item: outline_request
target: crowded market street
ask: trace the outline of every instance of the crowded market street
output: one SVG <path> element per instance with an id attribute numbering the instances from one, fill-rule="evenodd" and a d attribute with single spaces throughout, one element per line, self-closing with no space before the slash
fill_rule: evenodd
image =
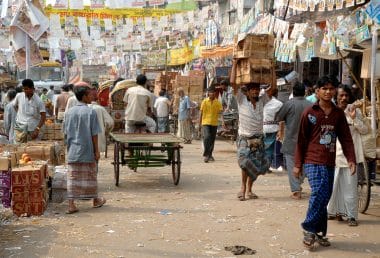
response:
<path id="1" fill-rule="evenodd" d="M 260 198 L 253 200 L 239 201 L 236 196 L 240 186 L 240 172 L 236 158 L 236 147 L 227 141 L 217 140 L 214 154 L 216 162 L 203 163 L 201 156 L 201 141 L 194 141 L 182 149 L 182 167 L 180 183 L 177 187 L 172 184 L 171 167 L 153 168 L 139 168 L 136 173 L 126 167 L 122 167 L 119 187 L 115 186 L 112 166 L 113 152 L 110 144 L 108 160 L 102 157 L 99 168 L 99 191 L 108 201 L 102 208 L 93 209 L 89 201 L 78 202 L 79 213 L 66 215 L 67 201 L 60 204 L 49 203 L 47 211 L 41 216 L 23 217 L 17 218 L 7 213 L 2 212 L 0 247 L 0 257 L 190 257 L 237 257 L 228 251 L 224 251 L 225 247 L 238 245 L 248 247 L 256 251 L 255 257 L 380 257 L 379 227 L 380 223 L 380 187 L 374 186 L 370 205 L 366 215 L 359 214 L 358 227 L 348 227 L 347 222 L 329 221 L 328 236 L 332 243 L 331 247 L 320 247 L 314 252 L 309 251 L 302 246 L 302 231 L 300 225 L 305 216 L 310 191 L 307 181 L 303 185 L 305 193 L 302 200 L 291 200 L 287 176 L 285 171 L 278 171 L 259 177 L 254 186 L 254 191 Z"/>

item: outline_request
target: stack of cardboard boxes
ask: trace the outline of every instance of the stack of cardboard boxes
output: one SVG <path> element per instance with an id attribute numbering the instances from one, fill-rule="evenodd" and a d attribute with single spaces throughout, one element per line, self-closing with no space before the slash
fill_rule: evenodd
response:
<path id="1" fill-rule="evenodd" d="M 158 75 L 155 79 L 154 92 L 155 95 L 158 96 L 161 89 L 165 89 L 166 88 L 168 92 L 172 92 L 174 91 L 173 84 L 178 74 L 177 72 L 162 72 L 162 73 Z"/>
<path id="2" fill-rule="evenodd" d="M 12 184 L 11 188 L 12 196 L 12 209 L 14 214 L 18 216 L 25 215 L 29 216 L 34 215 L 38 216 L 43 214 L 46 208 L 48 196 L 47 191 L 47 164 L 42 164 L 38 165 L 36 164 L 34 165 L 21 167 L 12 169 Z"/>

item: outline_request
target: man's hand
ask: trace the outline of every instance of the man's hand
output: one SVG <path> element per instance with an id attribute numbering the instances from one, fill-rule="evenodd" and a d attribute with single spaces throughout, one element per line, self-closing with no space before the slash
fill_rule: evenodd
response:
<path id="1" fill-rule="evenodd" d="M 350 162 L 348 163 L 351 173 L 351 175 L 354 175 L 356 172 L 356 164 L 352 162 Z"/>
<path id="2" fill-rule="evenodd" d="M 276 140 L 282 142 L 283 142 L 284 138 L 284 136 L 282 132 L 280 131 L 278 131 L 276 136 Z"/>
<path id="3" fill-rule="evenodd" d="M 97 162 L 100 158 L 100 152 L 99 151 L 95 151 L 94 155 L 95 153 L 95 159 Z"/>
<path id="4" fill-rule="evenodd" d="M 32 140 L 36 139 L 37 138 L 39 134 L 39 130 L 37 129 L 36 129 L 32 132 L 31 136 Z"/>
<path id="5" fill-rule="evenodd" d="M 302 172 L 301 168 L 294 167 L 293 170 L 293 174 L 295 178 L 300 178 L 302 176 Z"/>

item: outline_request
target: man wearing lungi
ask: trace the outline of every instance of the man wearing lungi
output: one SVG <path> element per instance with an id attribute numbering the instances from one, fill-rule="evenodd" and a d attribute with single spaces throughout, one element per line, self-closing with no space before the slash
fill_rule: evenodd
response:
<path id="1" fill-rule="evenodd" d="M 351 173 L 355 172 L 356 161 L 353 143 L 350 131 L 344 111 L 334 105 L 332 99 L 335 93 L 335 86 L 332 80 L 328 77 L 321 77 L 317 83 L 317 91 L 318 101 L 312 106 L 307 108 L 302 115 L 295 154 L 294 175 L 298 179 L 302 173 L 302 169 L 308 179 L 311 189 L 311 193 L 306 218 L 302 225 L 304 232 L 304 237 L 303 242 L 306 247 L 313 248 L 316 240 L 321 246 L 329 246 L 330 243 L 326 237 L 328 216 L 327 213 L 327 205 L 331 196 L 333 186 L 336 151 L 336 140 L 338 138 L 342 146 L 343 153 L 347 159 Z"/>
<path id="2" fill-rule="evenodd" d="M 338 140 L 337 145 L 336 164 L 333 190 L 331 198 L 327 207 L 329 216 L 329 219 L 337 218 L 338 220 L 342 220 L 342 216 L 347 217 L 348 225 L 351 226 L 357 226 L 358 212 L 358 178 L 356 173 L 354 174 L 350 173 L 347 161 L 343 153 L 340 142 Z M 360 109 L 349 103 L 352 97 L 351 91 L 349 87 L 345 85 L 342 85 L 338 87 L 337 102 L 338 107 L 345 111 L 346 118 L 350 128 L 350 130 L 355 148 L 356 164 L 367 162 L 365 160 L 362 143 L 362 134 L 367 134 L 369 129 L 363 119 L 364 119 Z"/>
<path id="3" fill-rule="evenodd" d="M 258 196 L 252 192 L 252 185 L 259 175 L 265 174 L 268 170 L 270 165 L 269 161 L 265 158 L 264 138 L 263 129 L 263 108 L 268 99 L 266 94 L 260 97 L 259 98 L 260 88 L 260 84 L 254 83 L 249 83 L 246 87 L 242 87 L 237 94 L 237 98 L 239 113 L 239 124 L 237 144 L 238 150 L 237 154 L 239 167 L 241 168 L 242 180 L 241 189 L 237 196 L 240 201 L 244 201 L 246 194 L 249 199 L 254 199 Z"/>
<path id="4" fill-rule="evenodd" d="M 77 199 L 93 199 L 93 208 L 101 207 L 107 201 L 103 198 L 98 196 L 97 187 L 97 167 L 96 162 L 100 157 L 98 146 L 98 135 L 101 131 L 95 110 L 86 105 L 90 104 L 92 99 L 90 88 L 85 86 L 75 86 L 74 91 L 78 104 L 68 110 L 65 115 L 64 128 L 64 132 L 67 143 L 67 156 L 68 164 L 67 187 L 67 196 L 69 203 L 69 207 L 66 213 L 71 214 L 77 212 L 78 210 L 74 202 Z"/>

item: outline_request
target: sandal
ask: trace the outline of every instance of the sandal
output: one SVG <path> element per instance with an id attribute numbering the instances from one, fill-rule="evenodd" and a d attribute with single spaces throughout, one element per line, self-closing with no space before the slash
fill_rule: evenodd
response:
<path id="1" fill-rule="evenodd" d="M 97 198 L 95 202 L 94 203 L 93 208 L 99 208 L 103 206 L 106 202 L 106 199 L 102 197 L 101 198 Z"/>
<path id="2" fill-rule="evenodd" d="M 258 199 L 258 196 L 255 194 L 251 192 L 248 192 L 247 195 L 248 199 Z"/>
<path id="3" fill-rule="evenodd" d="M 76 208 L 71 210 L 70 209 L 65 212 L 65 214 L 73 214 L 78 212 L 80 210 Z"/>
<path id="4" fill-rule="evenodd" d="M 302 199 L 301 194 L 301 192 L 293 192 L 291 196 L 290 197 L 295 200 L 301 200 Z"/>
<path id="5" fill-rule="evenodd" d="M 348 221 L 348 225 L 351 226 L 358 226 L 358 222 L 354 219 L 356 218 L 350 218 L 346 221 Z"/>
<path id="6" fill-rule="evenodd" d="M 239 200 L 240 201 L 245 201 L 244 193 L 243 192 L 239 192 L 237 195 L 237 197 Z"/>
<path id="7" fill-rule="evenodd" d="M 326 247 L 332 246 L 331 245 L 330 241 L 326 237 L 316 234 L 317 238 L 317 241 L 321 246 Z"/>
<path id="8" fill-rule="evenodd" d="M 305 247 L 309 249 L 313 249 L 314 248 L 314 244 L 316 240 L 315 239 L 315 234 L 311 232 L 304 231 L 303 233 L 304 235 L 303 243 Z"/>

